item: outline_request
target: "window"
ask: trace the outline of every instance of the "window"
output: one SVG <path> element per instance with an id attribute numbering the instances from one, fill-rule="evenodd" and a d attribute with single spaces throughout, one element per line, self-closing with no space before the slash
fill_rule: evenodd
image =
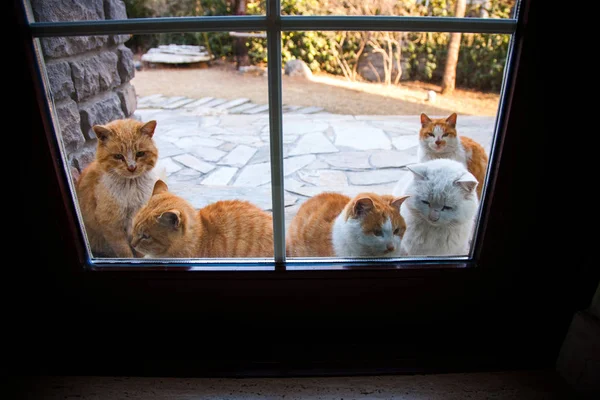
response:
<path id="1" fill-rule="evenodd" d="M 165 264 L 168 260 L 206 266 L 240 262 L 301 268 L 307 260 L 341 265 L 367 259 L 392 267 L 438 256 L 447 261 L 471 262 L 478 245 L 481 212 L 485 212 L 488 172 L 493 170 L 501 120 L 505 87 L 496 98 L 496 112 L 487 118 L 469 117 L 435 105 L 435 91 L 427 91 L 429 105 L 420 101 L 419 112 L 407 119 L 396 115 L 372 116 L 367 99 L 359 101 L 359 112 L 312 115 L 284 102 L 288 89 L 281 73 L 283 50 L 291 58 L 306 54 L 306 49 L 294 50 L 300 43 L 311 42 L 306 59 L 324 67 L 341 71 L 348 80 L 356 76 L 360 61 L 380 81 L 399 83 L 408 70 L 429 74 L 455 33 L 463 32 L 475 50 L 481 45 L 500 49 L 500 53 L 466 67 L 468 74 L 484 76 L 499 92 L 511 68 L 506 68 L 513 46 L 509 40 L 517 27 L 513 2 L 494 3 L 499 18 L 471 17 L 486 7 L 470 3 L 469 18 L 446 18 L 449 6 L 426 2 L 361 4 L 331 2 L 330 17 L 313 16 L 324 5 L 271 2 L 250 2 L 251 16 L 220 17 L 213 4 L 198 2 L 189 18 L 161 18 L 161 6 L 171 15 L 184 15 L 185 5 L 156 4 L 154 13 L 138 12 L 155 18 L 128 19 L 122 2 L 109 2 L 102 8 L 94 1 L 75 6 L 71 22 L 30 22 L 32 35 L 38 38 L 36 48 L 68 182 L 91 265 L 118 265 L 128 258 L 133 265 Z M 257 38 L 244 46 L 269 65 L 262 90 L 268 103 L 254 107 L 245 99 L 185 98 L 174 93 L 168 98 L 160 94 L 136 97 L 131 50 L 123 43 L 143 43 L 151 33 L 170 34 L 170 39 L 190 34 L 212 47 L 208 38 L 223 33 L 235 38 Z M 451 184 L 455 195 L 432 190 L 436 171 L 416 170 L 417 161 L 451 157 L 465 164 Z M 424 220 L 427 235 L 439 228 L 438 223 L 464 224 L 460 247 L 451 248 L 432 238 L 428 250 L 417 244 L 420 233 L 415 214 Z M 152 183 L 136 183 L 138 189 L 129 189 L 131 179 L 139 182 L 152 172 L 168 183 L 163 190 L 156 185 L 154 194 L 165 190 L 181 197 L 184 203 L 170 210 L 152 201 L 139 213 L 152 193 Z M 160 46 L 143 55 L 138 65 L 153 65 L 159 56 L 190 57 L 191 51 L 200 51 L 200 58 L 215 59 L 211 50 Z M 140 136 L 129 149 L 117 131 L 131 129 L 106 124 L 122 117 L 138 118 Z M 198 236 L 198 227 L 216 227 L 215 217 L 227 233 L 206 250 L 201 240 L 183 239 Z M 34 2 L 28 18 L 57 19 L 55 13 Z M 254 209 L 242 209 L 239 204 L 214 205 L 218 200 L 249 201 Z M 474 139 L 481 149 L 462 146 L 457 133 Z M 218 112 L 245 111 L 243 118 L 218 117 Z M 329 227 L 308 221 L 321 212 Z M 83 172 L 97 154 L 94 172 Z M 372 64 L 375 59 L 383 60 L 381 74 Z M 485 159 L 476 174 L 478 150 Z M 140 204 L 129 204 L 127 199 L 140 195 Z M 263 218 L 256 227 L 249 223 L 259 215 Z M 309 205 L 323 202 L 324 207 L 311 209 Z M 319 194 L 335 191 L 340 197 Z M 108 194 L 98 194 L 97 184 Z M 426 46 L 420 54 L 414 46 Z M 427 181 L 421 190 L 417 180 Z M 190 75 L 189 86 L 196 84 Z"/>
<path id="2" fill-rule="evenodd" d="M 354 373 L 434 371 L 481 368 L 553 367 L 552 349 L 559 347 L 576 305 L 565 297 L 550 304 L 564 288 L 556 283 L 575 276 L 576 268 L 564 270 L 540 286 L 540 278 L 548 272 L 538 255 L 547 254 L 547 243 L 531 240 L 544 232 L 530 207 L 522 207 L 521 196 L 536 198 L 530 176 L 540 176 L 543 165 L 535 132 L 541 134 L 541 112 L 531 104 L 541 104 L 535 85 L 535 15 L 529 1 L 521 1 L 523 12 L 514 28 L 515 48 L 509 64 L 506 91 L 508 97 L 498 122 L 497 160 L 479 233 L 481 240 L 471 262 L 435 261 L 403 263 L 403 268 L 389 268 L 395 264 L 369 262 L 335 265 L 310 262 L 255 271 L 240 262 L 238 269 L 193 267 L 177 261 L 169 269 L 158 265 L 131 268 L 129 262 L 103 269 L 103 264 L 89 268 L 81 234 L 57 143 L 30 38 L 66 34 L 52 24 L 52 32 L 24 22 L 20 1 L 15 19 L 8 19 L 13 30 L 22 34 L 24 53 L 14 71 L 31 103 L 33 128 L 30 135 L 23 134 L 28 152 L 24 160 L 22 188 L 26 226 L 37 228 L 29 240 L 32 264 L 22 262 L 11 267 L 25 273 L 33 306 L 27 308 L 21 362 L 39 373 L 37 361 L 46 360 L 41 372 L 67 373 L 96 374 L 113 374 L 115 364 L 125 373 L 174 374 L 174 370 L 216 373 L 215 368 L 230 366 L 290 374 L 317 359 L 324 370 L 351 366 Z M 322 20 L 305 20 L 307 26 L 282 18 L 282 26 L 295 31 L 322 30 Z M 335 29 L 374 29 L 357 21 L 355 26 L 335 20 Z M 458 265 L 477 265 L 482 268 L 444 268 Z M 557 328 L 557 313 L 567 322 Z M 248 23 L 246 30 L 258 30 L 262 27 Z M 321 344 L 304 345 L 317 336 Z M 216 29 L 207 21 L 207 32 Z M 94 30 L 79 33 L 91 36 Z"/>

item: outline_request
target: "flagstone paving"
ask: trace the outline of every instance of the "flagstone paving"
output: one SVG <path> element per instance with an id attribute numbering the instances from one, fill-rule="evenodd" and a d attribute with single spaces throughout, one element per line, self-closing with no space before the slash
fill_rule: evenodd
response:
<path id="1" fill-rule="evenodd" d="M 165 175 L 170 190 L 185 198 L 198 208 L 221 199 L 246 199 L 266 210 L 271 210 L 271 189 L 268 106 L 263 104 L 253 104 L 247 99 L 228 100 L 215 98 L 192 99 L 155 95 L 139 98 L 135 117 L 143 121 L 154 119 L 158 122 L 154 137 L 159 149 L 159 166 Z M 283 109 L 283 154 L 286 219 L 287 224 L 304 200 L 323 191 L 336 191 L 352 196 L 364 191 L 383 194 L 391 193 L 397 181 L 408 174 L 401 166 L 416 161 L 418 140 L 419 116 L 340 115 L 328 113 L 317 107 L 295 107 L 285 105 Z M 489 154 L 496 117 L 466 116 L 458 115 L 458 133 L 468 136 L 482 144 Z"/>

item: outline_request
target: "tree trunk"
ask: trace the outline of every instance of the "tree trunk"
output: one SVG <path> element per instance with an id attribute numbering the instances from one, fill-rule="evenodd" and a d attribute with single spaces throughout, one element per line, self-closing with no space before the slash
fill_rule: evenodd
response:
<path id="1" fill-rule="evenodd" d="M 251 65 L 248 53 L 246 42 L 247 39 L 243 37 L 235 37 L 235 43 L 234 48 L 236 60 L 236 68 L 238 69 L 243 66 L 247 66 Z M 233 9 L 234 11 L 234 15 L 246 15 L 247 7 L 247 0 L 235 0 Z"/>
<path id="2" fill-rule="evenodd" d="M 461 32 L 456 32 L 451 34 L 450 40 L 449 42 L 447 58 L 444 73 L 442 87 L 442 94 L 450 94 L 455 90 L 456 76 L 456 71 L 461 39 Z M 456 0 L 455 17 L 464 17 L 466 8 L 466 0 Z"/>
<path id="3" fill-rule="evenodd" d="M 402 73 L 401 59 L 402 55 L 403 33 L 400 33 L 400 39 L 396 41 L 397 49 L 395 55 L 397 67 L 397 73 L 394 84 L 398 85 L 401 79 Z"/>

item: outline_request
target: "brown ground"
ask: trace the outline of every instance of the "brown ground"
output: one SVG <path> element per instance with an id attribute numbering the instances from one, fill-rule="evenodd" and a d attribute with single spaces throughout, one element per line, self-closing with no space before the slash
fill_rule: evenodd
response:
<path id="1" fill-rule="evenodd" d="M 284 104 L 302 106 L 319 106 L 332 113 L 363 115 L 417 115 L 423 112 L 433 115 L 444 115 L 453 112 L 463 115 L 495 116 L 498 108 L 499 95 L 457 89 L 451 96 L 441 95 L 439 86 L 418 82 L 403 82 L 398 86 L 387 86 L 380 84 L 361 82 L 349 82 L 343 78 L 325 74 L 317 74 L 310 80 L 283 76 L 282 95 Z M 233 65 L 216 61 L 207 67 L 186 67 L 146 68 L 136 72 L 132 82 L 139 97 L 155 94 L 161 94 L 169 96 L 184 96 L 192 98 L 212 97 L 229 99 L 248 98 L 253 102 L 263 104 L 268 103 L 267 88 L 267 77 L 256 73 L 239 73 Z M 428 89 L 437 92 L 435 105 L 426 101 Z"/>

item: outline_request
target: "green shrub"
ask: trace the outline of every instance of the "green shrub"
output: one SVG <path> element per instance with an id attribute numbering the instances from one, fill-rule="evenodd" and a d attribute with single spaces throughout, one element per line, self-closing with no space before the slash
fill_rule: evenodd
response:
<path id="1" fill-rule="evenodd" d="M 358 52 L 364 37 L 361 32 L 282 32 L 282 64 L 292 59 L 302 59 L 313 72 L 325 72 L 338 75 L 344 74 L 339 63 L 345 63 L 350 69 L 356 65 Z M 509 46 L 510 35 L 484 34 L 463 34 L 456 75 L 458 87 L 496 91 L 500 89 Z M 403 78 L 441 84 L 445 64 L 449 34 L 412 32 L 406 34 L 402 51 Z M 224 0 L 125 0 L 129 18 L 163 16 L 232 15 L 231 2 Z M 152 35 L 134 36 L 127 44 L 136 52 L 144 51 L 159 44 L 183 44 L 204 45 L 217 59 L 234 60 L 234 39 L 226 32 L 210 32 L 206 33 L 169 33 Z M 341 14 L 360 11 L 361 2 L 357 0 L 350 1 L 336 0 L 323 1 L 313 0 L 282 0 L 282 15 L 317 15 L 329 12 Z M 452 16 L 455 0 L 405 0 L 391 3 L 381 3 L 393 8 L 382 13 L 398 15 Z M 267 39 L 247 38 L 249 58 L 253 64 L 264 65 L 267 61 Z M 515 0 L 489 0 L 488 16 L 492 18 L 505 18 L 510 17 Z M 247 15 L 266 15 L 264 0 L 247 0 Z M 467 5 L 467 16 L 480 16 L 481 5 Z M 368 10 L 372 15 L 382 12 L 378 10 Z M 328 7 L 326 12 L 321 11 L 323 7 Z M 349 3 L 354 4 L 355 8 L 351 9 Z"/>

